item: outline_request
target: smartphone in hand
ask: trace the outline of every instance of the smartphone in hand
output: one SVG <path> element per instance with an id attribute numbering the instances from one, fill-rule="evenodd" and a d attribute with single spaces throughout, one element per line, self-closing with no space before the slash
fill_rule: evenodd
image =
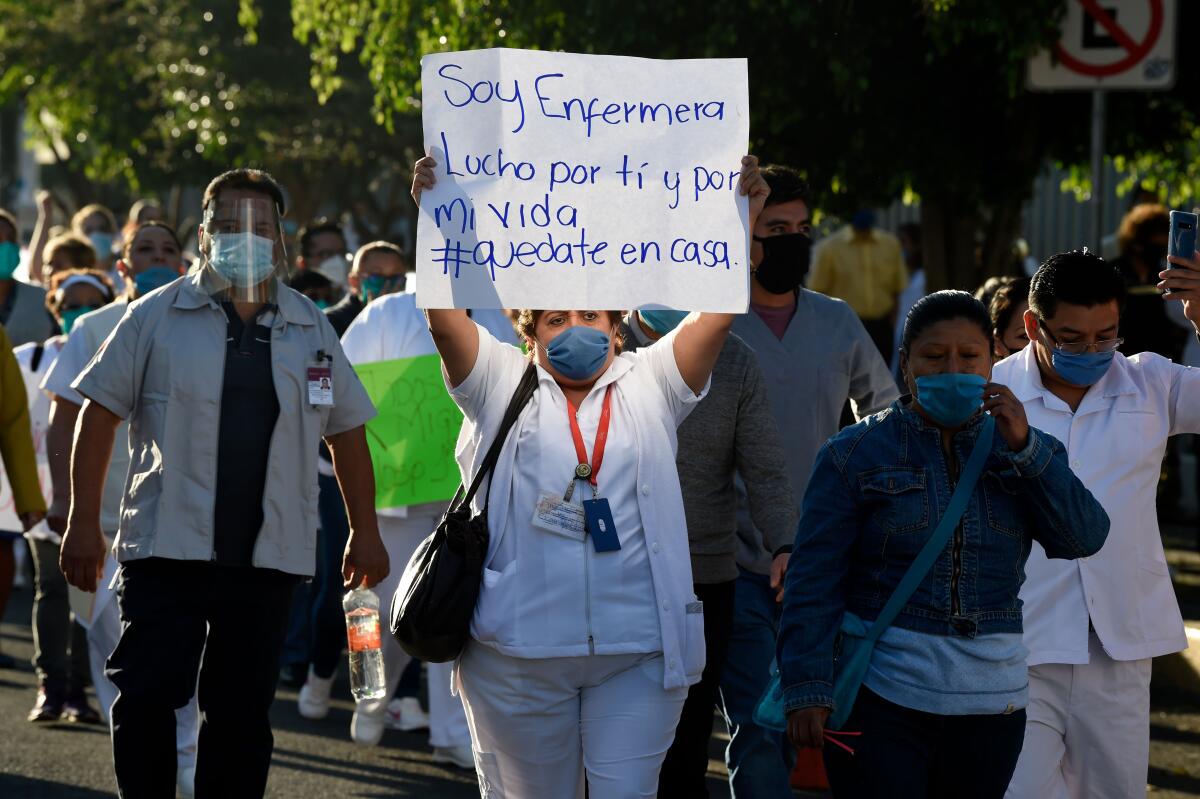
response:
<path id="1" fill-rule="evenodd" d="M 1168 250 L 1168 255 L 1192 259 L 1197 249 L 1197 227 L 1200 222 L 1200 218 L 1197 213 L 1173 210 L 1170 214 L 1170 226 Z M 1167 268 L 1173 268 L 1173 264 L 1168 261 Z M 1163 293 L 1170 293 L 1169 289 Z"/>

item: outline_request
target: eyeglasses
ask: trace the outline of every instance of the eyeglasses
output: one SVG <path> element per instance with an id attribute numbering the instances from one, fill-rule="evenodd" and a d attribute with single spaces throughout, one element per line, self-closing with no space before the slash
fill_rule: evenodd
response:
<path id="1" fill-rule="evenodd" d="M 1064 343 L 1059 341 L 1046 324 L 1044 320 L 1040 320 L 1040 329 L 1045 331 L 1057 350 L 1067 354 L 1078 355 L 1084 354 L 1090 350 L 1097 353 L 1111 353 L 1117 351 L 1124 342 L 1124 338 L 1117 338 L 1099 341 L 1090 344 L 1083 342 L 1070 342 Z"/>

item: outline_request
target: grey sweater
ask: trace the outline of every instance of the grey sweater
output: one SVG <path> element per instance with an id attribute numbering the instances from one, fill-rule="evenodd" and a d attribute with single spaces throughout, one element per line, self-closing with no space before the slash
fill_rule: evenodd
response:
<path id="1" fill-rule="evenodd" d="M 709 393 L 679 427 L 677 463 L 685 507 L 694 583 L 709 584 L 730 581 L 738 577 L 735 553 L 738 545 L 737 498 L 734 482 L 736 472 L 746 489 L 750 514 L 756 527 L 763 532 L 764 556 L 791 546 L 798 520 L 795 500 L 788 480 L 784 452 L 754 352 L 736 336 L 729 335 L 714 366 Z M 622 327 L 626 350 L 635 350 L 652 342 L 633 319 Z"/>

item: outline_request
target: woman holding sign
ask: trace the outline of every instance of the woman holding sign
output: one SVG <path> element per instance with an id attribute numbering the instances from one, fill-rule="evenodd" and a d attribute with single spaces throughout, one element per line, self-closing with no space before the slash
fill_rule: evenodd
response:
<path id="1" fill-rule="evenodd" d="M 911 395 L 833 436 L 819 452 L 808 488 L 787 577 L 778 647 L 781 683 L 791 739 L 797 746 L 822 747 L 835 797 L 906 799 L 949 796 L 1002 797 L 1013 773 L 1024 734 L 1028 682 L 1019 591 L 1034 538 L 1055 558 L 1089 557 L 1102 547 L 1110 524 L 1104 510 L 1072 472 L 1061 442 L 1028 425 L 1023 407 L 1009 388 L 992 382 L 993 327 L 985 306 L 966 292 L 942 291 L 918 300 L 907 317 L 900 350 L 902 373 Z"/>
<path id="2" fill-rule="evenodd" d="M 469 642 L 458 662 L 458 684 L 468 715 L 483 794 L 489 797 L 583 797 L 585 778 L 592 798 L 655 796 L 662 759 L 670 746 L 689 685 L 699 680 L 704 663 L 703 608 L 693 594 L 687 532 L 675 458 L 677 426 L 706 394 L 709 376 L 733 319 L 727 314 L 694 313 L 666 337 L 636 353 L 620 354 L 619 310 L 520 310 L 517 326 L 530 354 L 501 344 L 462 310 L 430 310 L 426 314 L 452 396 L 465 414 L 457 458 L 465 479 L 473 475 L 497 432 L 506 407 L 531 360 L 536 368 L 538 387 L 509 434 L 487 488 L 475 497 L 476 512 L 489 500 L 489 552 Z M 769 193 L 755 157 L 743 158 L 739 191 L 749 197 L 750 227 Z M 417 161 L 413 197 L 434 184 L 434 160 Z"/>

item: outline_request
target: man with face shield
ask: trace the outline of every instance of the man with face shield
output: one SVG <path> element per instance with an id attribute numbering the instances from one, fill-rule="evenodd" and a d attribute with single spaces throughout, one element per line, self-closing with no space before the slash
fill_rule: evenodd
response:
<path id="1" fill-rule="evenodd" d="M 783 445 L 794 510 L 799 510 L 819 447 L 840 428 L 841 411 L 849 398 L 858 419 L 885 409 L 899 394 L 887 366 L 854 311 L 845 302 L 802 288 L 809 265 L 811 241 L 810 197 L 807 185 L 793 169 L 768 165 L 762 173 L 772 191 L 752 230 L 752 272 L 750 312 L 736 318 L 732 331 L 756 352 L 773 414 Z M 789 775 L 794 751 L 782 735 L 755 725 L 752 713 L 771 676 L 779 618 L 778 586 L 772 586 L 772 563 L 781 552 L 767 548 L 763 532 L 755 524 L 745 492 L 740 490 L 735 611 L 732 635 L 720 685 L 723 708 L 731 739 L 725 756 L 735 797 L 790 797 Z"/>
<path id="2" fill-rule="evenodd" d="M 197 691 L 202 718 L 194 784 L 198 795 L 263 795 L 273 743 L 268 714 L 278 678 L 279 655 L 294 585 L 314 572 L 317 520 L 317 443 L 327 441 L 345 497 L 352 528 L 342 564 L 346 585 L 375 584 L 389 571 L 374 515 L 374 481 L 363 426 L 375 411 L 321 312 L 280 281 L 286 259 L 280 227 L 283 191 L 265 172 L 239 168 L 216 177 L 205 190 L 200 243 L 203 264 L 193 274 L 135 301 L 72 387 L 84 398 L 72 450 L 71 503 L 60 563 L 70 584 L 94 591 L 106 548 L 101 521 L 101 487 L 119 423 L 128 417 L 131 455 L 116 543 L 121 633 L 106 672 L 119 691 L 111 712 L 115 770 L 123 796 L 170 796 L 176 780 L 175 713 Z"/>
<path id="3" fill-rule="evenodd" d="M 1200 370 L 1181 366 L 1150 352 L 1127 357 L 1120 353 L 1126 285 L 1119 271 L 1087 250 L 1053 255 L 1034 275 L 1024 319 L 1030 346 L 996 365 L 992 380 L 1008 385 L 1024 406 L 1029 423 L 1065 443 L 1071 468 L 1111 517 L 1111 533 L 1098 555 L 1074 561 L 1050 559 L 1036 542 L 1024 569 L 1024 642 L 1029 651 L 1029 706 L 1023 750 L 1007 795 L 1013 799 L 1040 797 L 1117 798 L 1143 795 L 1148 767 L 1151 658 L 1187 649 L 1188 643 L 1162 547 L 1154 499 L 1168 437 L 1200 432 Z M 1169 258 L 1174 268 L 1159 272 L 1158 289 L 1172 289 L 1165 301 L 1180 301 L 1193 329 L 1200 323 L 1200 255 L 1192 259 Z"/>
<path id="4" fill-rule="evenodd" d="M 427 310 L 426 314 L 451 395 L 465 415 L 457 462 L 468 484 L 478 471 L 516 389 L 535 378 L 535 389 L 505 441 L 489 480 L 488 528 L 492 540 L 468 642 L 458 661 L 458 685 L 468 717 L 480 783 L 489 797 L 583 797 L 585 788 L 594 799 L 655 795 L 664 755 L 671 743 L 690 684 L 699 681 L 704 664 L 704 607 L 693 591 L 685 513 L 676 463 L 676 428 L 708 392 L 709 378 L 733 318 L 729 314 L 694 313 L 655 343 L 632 353 L 621 352 L 620 311 L 521 309 L 516 324 L 529 354 L 501 343 L 463 310 Z M 748 197 L 751 228 L 768 192 L 755 157 L 743 157 L 739 192 Z M 432 157 L 416 163 L 413 198 L 436 182 Z M 476 513 L 486 501 L 483 490 L 474 499 Z"/>

